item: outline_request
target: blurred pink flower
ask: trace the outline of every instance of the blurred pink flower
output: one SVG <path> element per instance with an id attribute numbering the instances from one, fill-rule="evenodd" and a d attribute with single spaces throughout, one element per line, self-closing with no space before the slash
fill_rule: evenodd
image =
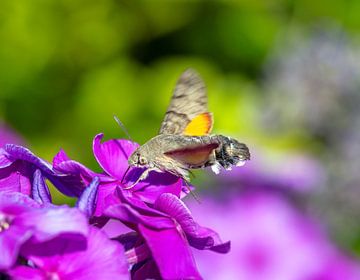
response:
<path id="1" fill-rule="evenodd" d="M 233 241 L 230 253 L 221 256 L 208 252 L 193 250 L 199 270 L 204 279 L 231 279 L 264 280 L 272 279 L 281 280 L 333 280 L 342 279 L 353 280 L 360 279 L 359 265 L 341 253 L 327 238 L 320 228 L 312 221 L 301 214 L 287 202 L 274 194 L 266 194 L 262 192 L 253 192 L 229 199 L 221 204 L 211 199 L 204 199 L 201 205 L 193 203 L 190 207 L 196 220 L 200 223 L 205 223 L 219 232 L 223 238 Z"/>

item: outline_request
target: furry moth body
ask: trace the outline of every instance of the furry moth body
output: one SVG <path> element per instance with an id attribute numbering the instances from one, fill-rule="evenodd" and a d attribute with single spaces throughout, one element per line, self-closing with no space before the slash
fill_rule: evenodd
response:
<path id="1" fill-rule="evenodd" d="M 212 114 L 208 112 L 207 103 L 207 96 L 203 82 L 197 73 L 193 70 L 189 69 L 182 74 L 177 83 L 171 101 L 164 118 L 159 134 L 135 150 L 128 160 L 129 166 L 142 167 L 146 167 L 145 171 L 135 183 L 128 188 L 132 187 L 141 180 L 145 179 L 150 171 L 164 172 L 168 172 L 189 181 L 189 170 L 198 168 L 211 167 L 216 174 L 222 166 L 227 171 L 233 166 L 239 166 L 244 164 L 246 160 L 250 160 L 250 155 L 249 150 L 246 145 L 232 138 L 221 135 L 209 135 L 213 125 Z"/>

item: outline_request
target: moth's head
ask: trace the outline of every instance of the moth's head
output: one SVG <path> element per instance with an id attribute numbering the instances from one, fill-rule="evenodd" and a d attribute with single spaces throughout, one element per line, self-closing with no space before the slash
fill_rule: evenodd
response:
<path id="1" fill-rule="evenodd" d="M 147 159 L 144 155 L 143 156 L 140 150 L 138 149 L 133 152 L 133 154 L 129 157 L 128 162 L 128 163 L 130 166 L 141 167 L 148 167 L 149 163 Z"/>

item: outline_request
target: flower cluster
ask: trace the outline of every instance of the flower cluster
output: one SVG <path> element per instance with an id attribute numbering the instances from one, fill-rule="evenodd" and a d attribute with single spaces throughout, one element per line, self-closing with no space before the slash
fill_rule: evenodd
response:
<path id="1" fill-rule="evenodd" d="M 220 253 L 227 253 L 230 249 L 230 242 L 222 242 L 217 233 L 211 229 L 200 226 L 193 218 L 190 212 L 181 199 L 188 194 L 188 190 L 181 179 L 166 173 L 150 173 L 150 177 L 128 190 L 124 188 L 137 179 L 142 170 L 133 168 L 123 177 L 128 167 L 127 158 L 139 145 L 127 140 L 112 140 L 101 142 L 103 135 L 99 134 L 93 140 L 93 151 L 96 159 L 104 172 L 98 173 L 73 160 L 62 150 L 55 156 L 51 164 L 40 158 L 24 147 L 12 144 L 7 144 L 0 148 L 0 274 L 9 276 L 13 279 L 174 279 L 201 279 L 195 261 L 191 247 L 201 250 L 209 250 Z M 48 181 L 65 195 L 78 198 L 75 207 L 53 204 L 48 186 Z M 115 236 L 110 236 L 106 229 L 109 224 L 115 222 L 122 225 Z"/>

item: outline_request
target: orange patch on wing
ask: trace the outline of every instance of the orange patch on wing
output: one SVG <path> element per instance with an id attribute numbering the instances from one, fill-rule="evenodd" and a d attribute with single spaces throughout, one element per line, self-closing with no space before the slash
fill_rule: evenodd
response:
<path id="1" fill-rule="evenodd" d="M 210 133 L 211 129 L 212 129 L 213 121 L 212 114 L 208 112 L 200 114 L 193 119 L 191 121 L 186 127 L 183 133 L 184 135 L 195 136 L 201 136 Z"/>
<path id="2" fill-rule="evenodd" d="M 179 161 L 189 165 L 195 165 L 193 166 L 205 164 L 209 158 L 210 153 L 219 146 L 218 145 L 218 144 L 213 143 L 215 144 L 210 144 L 202 146 L 187 148 L 171 151 L 164 153 L 167 155 Z"/>

